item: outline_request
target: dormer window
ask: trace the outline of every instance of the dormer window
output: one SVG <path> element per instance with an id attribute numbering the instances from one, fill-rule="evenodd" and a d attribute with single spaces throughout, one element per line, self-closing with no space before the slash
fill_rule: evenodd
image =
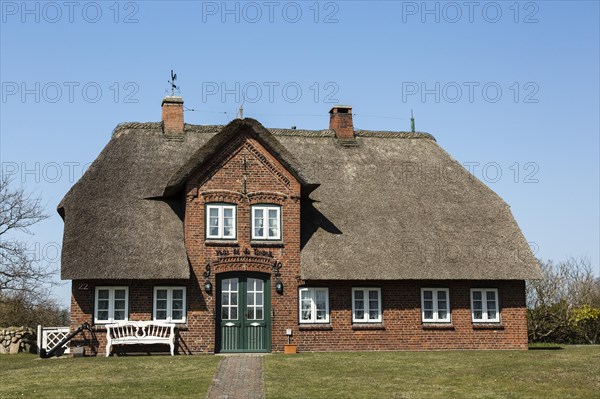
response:
<path id="1" fill-rule="evenodd" d="M 281 207 L 276 205 L 257 205 L 252 207 L 252 240 L 281 240 Z"/>
<path id="2" fill-rule="evenodd" d="M 206 239 L 236 239 L 236 205 L 220 204 L 206 204 Z"/>

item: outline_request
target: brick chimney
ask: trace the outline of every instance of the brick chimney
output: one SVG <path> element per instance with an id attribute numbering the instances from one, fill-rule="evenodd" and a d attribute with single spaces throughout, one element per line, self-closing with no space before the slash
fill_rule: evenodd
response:
<path id="1" fill-rule="evenodd" d="M 336 105 L 329 111 L 330 115 L 330 120 L 329 129 L 335 131 L 336 136 L 339 140 L 346 141 L 355 140 L 353 123 L 352 114 L 352 107 L 345 105 Z"/>
<path id="2" fill-rule="evenodd" d="M 182 97 L 176 96 L 166 96 L 162 102 L 162 112 L 163 132 L 166 134 L 176 135 L 177 134 L 183 134 L 184 130 L 183 105 L 183 101 Z"/>

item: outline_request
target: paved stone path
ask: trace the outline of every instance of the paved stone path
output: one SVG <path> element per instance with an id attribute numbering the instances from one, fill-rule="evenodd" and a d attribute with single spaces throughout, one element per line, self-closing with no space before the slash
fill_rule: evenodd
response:
<path id="1" fill-rule="evenodd" d="M 264 399 L 263 371 L 263 355 L 226 355 L 223 359 L 208 391 L 206 399 Z"/>

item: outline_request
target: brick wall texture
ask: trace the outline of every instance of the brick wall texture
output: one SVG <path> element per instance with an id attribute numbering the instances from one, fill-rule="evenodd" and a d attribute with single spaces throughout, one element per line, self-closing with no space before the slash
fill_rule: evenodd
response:
<path id="1" fill-rule="evenodd" d="M 185 214 L 184 218 L 185 242 L 190 264 L 191 276 L 189 280 L 72 281 L 71 329 L 94 318 L 94 295 L 96 286 L 129 286 L 129 320 L 152 320 L 153 288 L 157 286 L 187 286 L 187 323 L 178 325 L 178 353 L 213 353 L 219 347 L 215 341 L 217 316 L 216 297 L 218 290 L 216 279 L 219 274 L 229 272 L 244 273 L 248 272 L 261 273 L 271 278 L 272 351 L 279 352 L 287 342 L 286 329 L 292 329 L 292 343 L 298 344 L 298 351 L 410 350 L 477 349 L 527 349 L 527 334 L 524 281 L 304 281 L 300 279 L 300 183 L 256 140 L 242 134 L 210 159 L 188 182 L 185 189 Z M 235 240 L 207 240 L 205 236 L 205 207 L 206 203 L 228 203 L 237 205 L 237 236 Z M 281 206 L 282 222 L 282 241 L 268 243 L 251 241 L 251 208 L 252 204 L 275 204 Z M 299 324 L 298 287 L 329 287 L 330 323 L 315 325 Z M 381 288 L 383 323 L 352 324 L 352 287 L 377 287 Z M 421 288 L 449 288 L 452 323 L 424 324 L 421 319 Z M 501 322 L 496 324 L 476 324 L 471 321 L 470 288 L 498 288 Z M 106 341 L 104 327 L 97 325 L 95 335 L 72 341 L 72 345 L 86 345 L 88 353 L 103 353 Z M 275 261 L 281 262 L 281 280 L 284 286 L 284 293 L 276 293 L 272 266 Z M 204 291 L 205 271 L 208 263 L 211 271 L 208 279 L 214 287 L 210 294 Z"/>

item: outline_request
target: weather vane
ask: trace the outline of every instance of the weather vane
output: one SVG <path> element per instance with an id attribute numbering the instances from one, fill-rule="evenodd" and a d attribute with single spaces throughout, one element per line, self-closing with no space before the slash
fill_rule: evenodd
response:
<path id="1" fill-rule="evenodd" d="M 177 74 L 174 73 L 172 69 L 171 72 L 171 80 L 168 81 L 168 82 L 171 86 L 171 96 L 174 96 L 174 92 L 175 90 L 179 90 L 179 87 L 175 85 L 175 82 L 177 78 Z"/>

